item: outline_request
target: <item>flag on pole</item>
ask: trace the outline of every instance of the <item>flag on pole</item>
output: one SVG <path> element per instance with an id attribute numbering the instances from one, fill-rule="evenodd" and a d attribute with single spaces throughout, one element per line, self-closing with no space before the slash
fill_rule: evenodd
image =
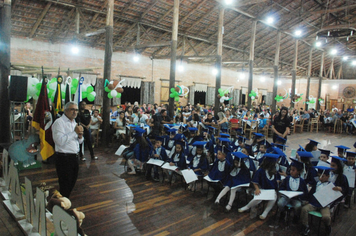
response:
<path id="1" fill-rule="evenodd" d="M 66 83 L 65 99 L 65 104 L 71 101 L 70 87 L 69 83 Z"/>
<path id="2" fill-rule="evenodd" d="M 40 152 L 43 160 L 46 160 L 54 154 L 54 147 L 53 149 L 54 144 L 52 136 L 52 131 L 51 127 L 53 122 L 52 115 L 50 111 L 48 97 L 47 92 L 46 79 L 44 76 L 42 83 L 40 94 L 37 103 L 33 118 L 32 126 L 39 131 L 41 150 Z"/>
<path id="3" fill-rule="evenodd" d="M 56 117 L 58 113 L 63 111 L 62 102 L 61 86 L 63 79 L 63 77 L 59 75 L 57 79 L 57 88 L 54 99 L 54 116 Z"/>
<path id="4" fill-rule="evenodd" d="M 74 97 L 74 101 L 79 105 L 79 104 L 82 100 L 82 88 L 84 80 L 84 77 L 82 77 L 79 79 L 78 88 L 76 92 Z"/>

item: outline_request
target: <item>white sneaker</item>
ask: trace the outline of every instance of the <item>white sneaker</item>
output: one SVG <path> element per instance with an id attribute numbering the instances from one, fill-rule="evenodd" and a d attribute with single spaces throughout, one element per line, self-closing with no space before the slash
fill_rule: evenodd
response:
<path id="1" fill-rule="evenodd" d="M 98 160 L 98 158 L 99 157 L 95 156 L 90 159 L 94 160 Z"/>
<path id="2" fill-rule="evenodd" d="M 238 211 L 239 212 L 241 213 L 247 211 L 249 208 L 245 206 L 246 207 L 239 208 Z"/>

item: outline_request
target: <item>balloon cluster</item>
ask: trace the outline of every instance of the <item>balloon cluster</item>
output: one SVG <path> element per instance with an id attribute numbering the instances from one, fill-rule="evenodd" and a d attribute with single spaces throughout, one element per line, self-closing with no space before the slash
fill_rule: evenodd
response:
<path id="1" fill-rule="evenodd" d="M 283 102 L 284 97 L 280 95 L 277 95 L 274 99 L 278 102 Z"/>
<path id="2" fill-rule="evenodd" d="M 256 99 L 257 97 L 257 95 L 255 91 L 253 90 L 252 90 L 249 95 L 250 98 L 251 96 L 252 101 Z"/>
<path id="3" fill-rule="evenodd" d="M 323 100 L 325 99 L 319 98 L 318 101 L 319 101 L 319 105 L 323 106 L 325 101 Z"/>
<path id="4" fill-rule="evenodd" d="M 302 99 L 302 95 L 304 94 L 296 95 L 298 94 L 294 95 L 293 99 L 292 100 L 293 103 L 297 103 L 301 101 Z"/>
<path id="5" fill-rule="evenodd" d="M 106 78 L 105 83 L 105 90 L 108 94 L 108 98 L 112 99 L 112 98 L 116 97 L 119 98 L 121 97 L 121 93 L 124 91 L 121 84 L 124 80 L 118 81 L 111 81 L 109 82 Z"/>
<path id="6" fill-rule="evenodd" d="M 303 103 L 307 104 L 315 104 L 315 99 L 313 98 L 309 99 L 307 99 L 306 102 Z"/>
<path id="7" fill-rule="evenodd" d="M 27 100 L 24 102 L 26 102 L 32 98 L 35 98 L 33 99 L 37 100 L 40 93 L 42 83 L 36 78 L 28 78 L 27 89 Z"/>
<path id="8" fill-rule="evenodd" d="M 173 99 L 177 102 L 179 101 L 179 97 L 187 96 L 189 92 L 189 88 L 183 85 L 177 85 L 175 88 L 171 88 L 170 91 L 171 91 L 170 96 L 170 98 L 175 98 Z"/>
<path id="9" fill-rule="evenodd" d="M 219 95 L 217 96 L 220 100 L 220 103 L 223 103 L 224 101 L 228 101 L 232 99 L 232 96 L 230 99 L 229 95 L 230 97 L 230 89 L 231 91 L 233 87 L 231 87 L 229 88 L 225 90 L 224 90 L 221 88 L 218 89 L 218 91 Z"/>

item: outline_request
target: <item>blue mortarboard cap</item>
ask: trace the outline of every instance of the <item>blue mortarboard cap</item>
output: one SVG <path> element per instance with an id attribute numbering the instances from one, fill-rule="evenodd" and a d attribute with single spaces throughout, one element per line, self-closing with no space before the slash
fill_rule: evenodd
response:
<path id="1" fill-rule="evenodd" d="M 267 140 L 263 140 L 259 142 L 259 145 L 266 145 L 266 147 L 267 149 L 271 147 L 271 145 Z"/>
<path id="2" fill-rule="evenodd" d="M 195 132 L 199 130 L 195 127 L 188 127 L 188 130 L 191 132 Z"/>
<path id="3" fill-rule="evenodd" d="M 146 132 L 147 131 L 139 127 L 136 127 L 134 130 L 136 131 L 136 135 L 140 136 L 144 135 L 142 134 Z"/>
<path id="4" fill-rule="evenodd" d="M 266 135 L 264 135 L 260 133 L 254 133 L 254 134 L 257 138 L 261 138 L 265 136 Z"/>
<path id="5" fill-rule="evenodd" d="M 300 150 L 305 151 L 305 149 L 300 145 L 299 144 Z"/>
<path id="6" fill-rule="evenodd" d="M 246 141 L 246 138 L 242 136 L 238 136 L 238 140 L 244 142 Z"/>
<path id="7" fill-rule="evenodd" d="M 230 137 L 230 135 L 225 133 L 220 133 L 220 136 L 223 137 Z"/>
<path id="8" fill-rule="evenodd" d="M 245 154 L 241 152 L 232 152 L 232 154 L 236 157 L 241 159 L 244 158 L 248 158 L 248 155 Z"/>
<path id="9" fill-rule="evenodd" d="M 168 129 L 167 132 L 172 133 L 178 132 L 177 131 L 177 129 L 171 128 L 173 129 Z"/>
<path id="10" fill-rule="evenodd" d="M 303 163 L 297 160 L 291 158 L 292 161 L 291 166 L 297 167 L 295 168 L 299 171 L 301 171 L 303 169 L 304 165 Z"/>
<path id="11" fill-rule="evenodd" d="M 339 153 L 340 152 L 342 151 L 343 152 L 348 149 L 349 149 L 351 148 L 341 145 L 337 146 L 334 147 L 338 148 Z"/>
<path id="12" fill-rule="evenodd" d="M 230 142 L 230 139 L 226 138 L 219 137 L 218 139 L 223 142 Z"/>
<path id="13" fill-rule="evenodd" d="M 319 173 L 322 174 L 324 174 L 329 175 L 331 170 L 333 170 L 335 169 L 330 167 L 324 166 L 317 166 L 314 168 L 317 168 Z"/>
<path id="14" fill-rule="evenodd" d="M 273 152 L 274 150 L 275 154 L 279 155 L 281 157 L 286 156 L 284 152 L 280 149 L 277 147 L 273 147 Z"/>
<path id="15" fill-rule="evenodd" d="M 266 153 L 265 152 L 264 157 L 267 158 L 276 160 L 280 157 L 279 156 L 278 154 Z"/>
<path id="16" fill-rule="evenodd" d="M 195 141 L 192 145 L 192 146 L 203 147 L 205 145 L 206 145 L 207 142 L 203 141 Z"/>
<path id="17" fill-rule="evenodd" d="M 349 157 L 356 157 L 356 152 L 348 152 L 350 151 L 346 152 L 346 156 Z"/>
<path id="18" fill-rule="evenodd" d="M 333 153 L 329 150 L 321 149 L 319 147 L 319 149 L 321 152 L 321 154 L 326 154 L 324 155 L 328 156 L 331 154 L 329 153 Z"/>
<path id="19" fill-rule="evenodd" d="M 331 162 L 334 162 L 341 161 L 342 164 L 343 161 L 347 161 L 347 160 L 338 156 L 331 156 L 332 160 L 331 158 Z"/>
<path id="20" fill-rule="evenodd" d="M 204 140 L 204 137 L 202 136 L 197 136 L 193 139 L 196 141 L 200 141 Z"/>
<path id="21" fill-rule="evenodd" d="M 302 159 L 313 158 L 313 156 L 311 152 L 303 151 L 299 151 L 297 152 L 298 154 Z"/>
<path id="22" fill-rule="evenodd" d="M 308 140 L 310 140 L 309 143 L 314 144 L 312 145 L 316 146 L 320 143 L 314 140 L 310 139 Z"/>
<path id="23" fill-rule="evenodd" d="M 184 134 L 181 134 L 179 133 L 174 136 L 174 140 L 177 140 L 175 141 L 180 140 L 185 139 L 185 138 Z"/>
<path id="24" fill-rule="evenodd" d="M 156 136 L 155 140 L 158 141 L 164 142 L 162 141 L 164 141 L 164 137 L 158 136 Z"/>
<path id="25" fill-rule="evenodd" d="M 285 144 L 287 140 L 280 136 L 277 136 L 276 138 L 276 142 L 281 142 L 279 143 Z"/>
<path id="26" fill-rule="evenodd" d="M 184 149 L 185 145 L 185 142 L 181 141 L 183 140 L 178 140 L 174 143 L 177 144 L 181 145 Z"/>

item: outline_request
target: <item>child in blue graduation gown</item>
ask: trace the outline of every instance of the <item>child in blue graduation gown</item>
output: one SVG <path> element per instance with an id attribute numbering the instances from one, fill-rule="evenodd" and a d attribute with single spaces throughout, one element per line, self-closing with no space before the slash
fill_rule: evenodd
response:
<path id="1" fill-rule="evenodd" d="M 298 191 L 303 192 L 303 194 L 295 197 L 293 198 L 289 198 L 286 196 L 282 194 L 277 203 L 279 210 L 280 213 L 283 213 L 285 209 L 285 206 L 289 203 L 293 206 L 295 213 L 296 218 L 299 218 L 303 200 L 307 200 L 308 194 L 308 190 L 307 186 L 305 182 L 301 177 L 300 179 L 300 172 L 302 171 L 303 167 L 303 163 L 300 162 L 296 160 L 292 159 L 292 163 L 290 169 L 290 175 L 287 176 L 282 182 L 281 187 L 280 185 L 280 190 L 291 191 Z"/>
<path id="2" fill-rule="evenodd" d="M 261 141 L 264 141 L 265 137 L 263 134 L 258 133 L 254 133 L 254 136 L 253 141 L 251 145 L 251 155 L 252 153 L 254 157 L 259 151 L 259 145 Z"/>
<path id="3" fill-rule="evenodd" d="M 196 154 L 190 161 L 188 167 L 194 171 L 197 176 L 201 176 L 208 171 L 208 162 L 205 152 L 204 154 L 204 150 L 203 145 L 205 145 L 205 142 L 196 142 L 192 144 L 195 146 L 196 146 Z M 193 190 L 194 190 L 195 183 L 193 182 L 189 184 L 188 189 Z"/>
<path id="4" fill-rule="evenodd" d="M 216 145 L 214 149 L 215 155 L 216 157 L 219 150 L 220 151 L 224 153 L 226 153 L 226 157 L 230 163 L 232 163 L 232 159 L 231 154 L 232 150 L 230 148 L 230 140 L 226 137 L 221 137 L 217 138 L 219 141 Z"/>
<path id="5" fill-rule="evenodd" d="M 162 145 L 163 137 L 156 137 L 151 156 L 151 158 L 158 159 L 163 161 L 166 162 L 168 161 L 168 157 L 166 151 L 166 150 Z M 154 175 L 153 179 L 156 181 L 159 181 L 159 175 L 158 171 L 159 167 L 158 166 L 154 166 L 151 164 L 147 164 L 146 179 L 151 179 L 151 173 L 152 167 L 154 170 Z"/>
<path id="6" fill-rule="evenodd" d="M 245 144 L 246 138 L 241 136 L 238 136 L 237 139 L 236 139 L 232 142 L 230 146 L 232 151 L 235 152 L 241 152 L 241 149 L 245 147 Z"/>
<path id="7" fill-rule="evenodd" d="M 259 162 L 258 163 L 258 166 L 256 163 L 256 168 L 258 168 L 261 164 L 264 158 L 263 158 L 265 154 L 267 151 L 267 145 L 271 145 L 266 141 L 267 142 L 263 142 L 265 141 L 261 142 L 259 148 L 259 152 L 253 157 L 255 157 L 255 161 Z"/>
<path id="8" fill-rule="evenodd" d="M 164 138 L 162 146 L 167 150 L 171 151 L 174 146 L 176 140 L 175 139 L 176 131 L 178 130 L 174 129 L 171 129 L 167 130 L 167 131 L 169 135 L 164 136 Z"/>
<path id="9" fill-rule="evenodd" d="M 230 191 L 230 198 L 228 203 L 225 208 L 226 211 L 230 211 L 236 195 L 236 191 L 241 187 L 237 187 L 243 184 L 250 183 L 251 179 L 249 170 L 246 166 L 243 160 L 244 159 L 249 158 L 248 155 L 244 154 L 241 152 L 233 152 L 232 154 L 234 157 L 234 167 L 231 171 L 229 175 L 227 177 L 223 182 L 224 187 L 223 189 L 218 196 L 215 201 L 215 204 L 219 204 L 221 199 L 224 195 Z"/>
<path id="10" fill-rule="evenodd" d="M 226 153 L 222 152 L 223 151 L 218 151 L 217 158 L 213 164 L 210 170 L 208 175 L 210 179 L 222 181 L 227 175 L 229 173 L 232 166 L 230 162 L 226 159 Z"/>
<path id="11" fill-rule="evenodd" d="M 243 158 L 244 163 L 247 168 L 249 169 L 252 174 L 255 173 L 256 169 L 255 163 L 253 161 L 249 156 L 249 152 L 248 152 L 247 148 L 243 148 L 242 147 L 241 152 L 249 157 L 247 157 L 248 158 Z"/>
<path id="12" fill-rule="evenodd" d="M 302 231 L 302 235 L 308 235 L 310 231 L 310 229 L 308 223 L 308 213 L 311 211 L 319 210 L 322 216 L 322 220 L 324 221 L 326 227 L 326 231 L 327 235 L 329 235 L 331 231 L 331 225 L 330 227 L 331 221 L 330 210 L 329 206 L 322 207 L 318 201 L 314 196 L 314 192 L 315 193 L 319 191 L 323 189 L 322 188 L 330 183 L 329 181 L 330 171 L 333 168 L 322 166 L 315 166 L 318 170 L 319 174 L 319 181 L 314 184 L 311 189 L 308 195 L 308 199 L 309 203 L 303 206 L 301 212 L 301 221 L 304 229 Z"/>
<path id="13" fill-rule="evenodd" d="M 178 166 L 176 167 L 180 170 L 183 170 L 187 168 L 186 159 L 184 149 L 185 144 L 183 142 L 179 141 L 177 141 L 175 145 L 175 147 L 174 152 L 171 153 L 169 158 L 168 161 L 171 167 L 172 166 Z"/>
<path id="14" fill-rule="evenodd" d="M 289 163 L 287 159 L 286 160 L 286 156 L 282 150 L 277 147 L 273 147 L 273 153 L 274 153 L 280 156 L 279 157 L 278 160 L 276 164 L 276 168 L 280 175 L 286 177 L 287 175 L 287 170 L 289 167 Z"/>
<path id="15" fill-rule="evenodd" d="M 278 183 L 281 178 L 279 174 L 276 169 L 276 162 L 279 156 L 275 154 L 266 153 L 265 158 L 260 167 L 256 172 L 253 178 L 252 182 L 255 188 L 255 195 L 259 195 L 261 193 L 260 189 L 273 189 L 278 190 Z M 276 201 L 276 199 L 272 200 L 269 200 L 266 207 L 264 211 L 259 217 L 262 221 L 265 219 L 270 211 L 273 207 Z M 243 207 L 238 210 L 239 212 L 243 212 L 248 210 L 256 206 L 263 201 L 252 199 L 247 205 Z"/>
<path id="16" fill-rule="evenodd" d="M 311 186 L 315 185 L 316 181 L 318 178 L 315 168 L 310 161 L 310 157 L 311 159 L 313 156 L 311 152 L 303 151 L 298 151 L 297 153 L 300 158 L 300 160 L 304 165 L 303 164 L 303 169 L 300 174 L 301 176 L 309 186 Z"/>
<path id="17" fill-rule="evenodd" d="M 334 169 L 330 172 L 329 182 L 330 181 L 331 182 L 335 185 L 334 190 L 339 191 L 344 195 L 337 200 L 339 201 L 346 197 L 348 193 L 349 189 L 349 186 L 347 178 L 343 173 L 343 161 L 346 161 L 346 159 L 338 157 L 339 156 L 330 156 L 332 157 L 330 165 L 330 167 Z"/>
<path id="18" fill-rule="evenodd" d="M 345 165 L 344 166 L 344 172 L 346 176 L 351 175 L 355 176 L 356 175 L 355 170 L 356 172 L 355 161 L 356 153 L 354 152 L 348 152 L 346 153 L 347 159 L 347 161 Z M 351 183 L 348 178 L 349 186 L 349 188 L 347 196 L 345 200 L 344 208 L 349 208 L 350 206 L 351 197 L 354 189 L 355 183 L 354 181 Z"/>

